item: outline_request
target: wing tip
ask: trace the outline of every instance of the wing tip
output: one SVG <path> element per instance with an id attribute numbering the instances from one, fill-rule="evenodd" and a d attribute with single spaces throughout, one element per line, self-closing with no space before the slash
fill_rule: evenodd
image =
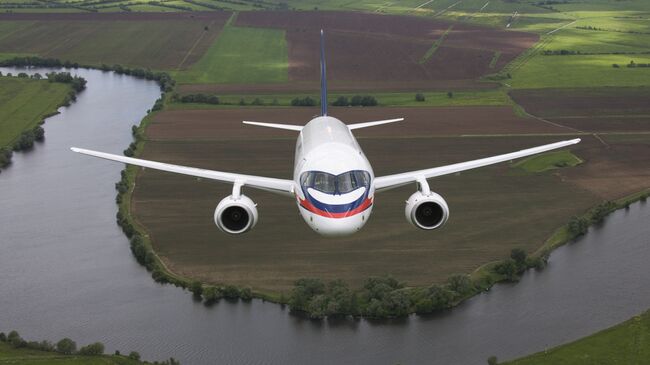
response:
<path id="1" fill-rule="evenodd" d="M 81 151 L 81 149 L 76 147 L 70 147 L 70 150 L 73 152 L 80 153 Z"/>

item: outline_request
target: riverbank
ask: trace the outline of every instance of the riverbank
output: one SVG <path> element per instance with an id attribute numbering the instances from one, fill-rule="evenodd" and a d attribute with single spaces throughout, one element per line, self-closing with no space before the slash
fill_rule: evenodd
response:
<path id="1" fill-rule="evenodd" d="M 12 152 L 31 148 L 35 141 L 41 141 L 45 138 L 41 126 L 47 118 L 58 113 L 57 109 L 70 103 L 77 93 L 70 84 L 50 81 L 43 79 L 44 75 L 35 78 L 4 75 L 0 77 L 0 170 L 11 163 Z"/>
<path id="2" fill-rule="evenodd" d="M 592 364 L 646 364 L 650 356 L 650 311 L 647 311 L 622 323 L 589 336 L 567 344 L 542 351 L 532 355 L 512 361 L 501 363 L 505 365 L 537 365 L 560 364 L 585 365 Z"/>
<path id="3" fill-rule="evenodd" d="M 140 354 L 136 352 L 131 352 L 127 355 L 121 355 L 118 350 L 112 355 L 104 354 L 104 345 L 98 342 L 83 346 L 77 350 L 76 342 L 66 337 L 55 343 L 48 341 L 31 341 L 23 339 L 16 331 L 12 331 L 7 334 L 0 332 L 0 364 L 13 364 L 30 365 L 34 364 L 63 365 L 148 365 L 152 363 L 145 361 L 140 361 Z M 166 365 L 179 365 L 179 362 L 172 358 L 161 362 L 156 361 L 155 364 Z"/>
<path id="4" fill-rule="evenodd" d="M 197 297 L 209 304 L 223 297 L 248 299 L 252 296 L 282 304 L 287 304 L 296 311 L 305 312 L 312 318 L 347 315 L 376 318 L 399 317 L 414 313 L 426 314 L 456 306 L 477 294 L 486 291 L 498 282 L 516 281 L 523 272 L 530 268 L 543 268 L 551 251 L 584 233 L 588 226 L 599 223 L 608 213 L 648 196 L 647 190 L 615 201 L 602 203 L 554 231 L 550 238 L 543 240 L 544 244 L 527 253 L 520 250 L 513 250 L 507 259 L 484 264 L 470 275 L 453 275 L 435 285 L 426 285 L 410 287 L 400 282 L 399 277 L 389 277 L 369 278 L 356 288 L 351 288 L 346 282 L 308 278 L 298 280 L 292 290 L 283 292 L 233 285 L 227 281 L 216 283 L 212 281 L 197 282 L 195 277 L 185 276 L 174 271 L 157 253 L 142 223 L 133 217 L 133 188 L 138 168 L 129 167 L 123 175 L 122 181 L 118 183 L 120 211 L 118 221 L 131 240 L 132 249 L 138 261 L 147 267 L 156 281 L 169 283 L 189 289 Z M 140 156 L 148 139 L 145 135 L 146 130 L 165 110 L 147 116 L 135 131 L 136 141 L 130 147 L 130 153 Z M 377 291 L 377 285 L 382 289 Z"/>

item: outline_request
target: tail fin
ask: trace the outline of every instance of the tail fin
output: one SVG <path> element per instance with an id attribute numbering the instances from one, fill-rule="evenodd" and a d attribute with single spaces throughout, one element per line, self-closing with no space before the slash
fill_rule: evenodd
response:
<path id="1" fill-rule="evenodd" d="M 327 116 L 327 90 L 326 69 L 325 52 L 324 37 L 324 33 L 322 29 L 320 35 L 321 35 L 320 44 L 321 48 L 320 57 L 320 67 L 321 73 L 320 77 L 321 81 L 321 116 Z"/>

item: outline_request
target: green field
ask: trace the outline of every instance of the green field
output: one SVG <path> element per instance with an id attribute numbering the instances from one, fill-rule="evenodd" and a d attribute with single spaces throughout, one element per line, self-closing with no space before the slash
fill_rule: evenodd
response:
<path id="1" fill-rule="evenodd" d="M 200 60 L 187 70 L 173 74 L 178 83 L 256 83 L 287 82 L 288 76 L 287 44 L 284 31 L 272 29 L 250 28 L 227 26 L 223 30 L 215 42 L 210 47 Z"/>
<path id="2" fill-rule="evenodd" d="M 512 73 L 512 79 L 504 81 L 512 87 L 529 89 L 538 88 L 565 88 L 588 87 L 621 86 L 650 86 L 650 68 L 627 68 L 626 65 L 632 60 L 636 63 L 650 63 L 650 55 L 592 55 L 570 56 L 547 56 L 539 55 L 534 57 L 518 70 Z M 621 65 L 620 69 L 612 67 L 614 63 Z"/>
<path id="3" fill-rule="evenodd" d="M 68 85 L 57 83 L 51 83 L 46 80 L 37 80 L 12 77 L 0 77 L 0 148 L 9 146 L 23 131 L 32 129 L 39 124 L 43 117 L 54 112 L 63 103 L 71 89 Z"/>
<path id="4" fill-rule="evenodd" d="M 514 361 L 503 363 L 509 365 L 549 365 L 553 364 L 588 365 L 609 364 L 643 365 L 648 364 L 650 357 L 650 312 L 646 312 L 623 323 L 574 342 L 531 355 Z"/>
<path id="5" fill-rule="evenodd" d="M 512 165 L 527 172 L 536 173 L 559 168 L 575 166 L 583 162 L 582 160 L 567 150 L 563 150 L 559 151 L 546 153 L 527 158 Z"/>
<path id="6" fill-rule="evenodd" d="M 0 365 L 10 364 L 31 365 L 126 365 L 135 365 L 142 364 L 141 362 L 129 359 L 123 356 L 106 355 L 100 356 L 92 356 L 64 355 L 59 353 L 34 350 L 21 348 L 17 349 L 4 342 L 0 342 Z"/>

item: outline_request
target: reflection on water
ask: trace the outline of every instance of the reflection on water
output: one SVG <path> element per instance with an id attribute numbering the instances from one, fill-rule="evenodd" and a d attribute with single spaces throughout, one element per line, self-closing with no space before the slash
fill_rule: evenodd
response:
<path id="1" fill-rule="evenodd" d="M 114 185 L 123 166 L 70 153 L 68 147 L 75 145 L 119 154 L 131 141 L 130 126 L 138 122 L 160 94 L 155 82 L 90 70 L 75 70 L 89 81 L 87 90 L 80 94 L 76 103 L 45 123 L 46 141 L 28 153 L 16 153 L 13 165 L 0 175 L 0 331 L 17 330 L 26 338 L 56 340 L 69 336 L 82 344 L 102 340 L 109 350 L 138 351 L 147 359 L 163 359 L 172 356 L 188 364 L 241 363 L 245 364 L 330 363 L 361 364 L 427 363 L 432 364 L 484 364 L 488 356 L 497 355 L 501 360 L 527 354 L 577 338 L 622 321 L 650 307 L 649 273 L 650 251 L 650 209 L 646 203 L 635 204 L 627 211 L 617 212 L 583 238 L 554 252 L 545 271 L 527 273 L 519 284 L 500 285 L 444 314 L 379 322 L 348 320 L 309 321 L 289 314 L 286 308 L 257 300 L 247 303 L 221 302 L 209 307 L 193 301 L 191 295 L 175 287 L 157 285 L 132 257 L 127 242 L 115 223 Z"/>

